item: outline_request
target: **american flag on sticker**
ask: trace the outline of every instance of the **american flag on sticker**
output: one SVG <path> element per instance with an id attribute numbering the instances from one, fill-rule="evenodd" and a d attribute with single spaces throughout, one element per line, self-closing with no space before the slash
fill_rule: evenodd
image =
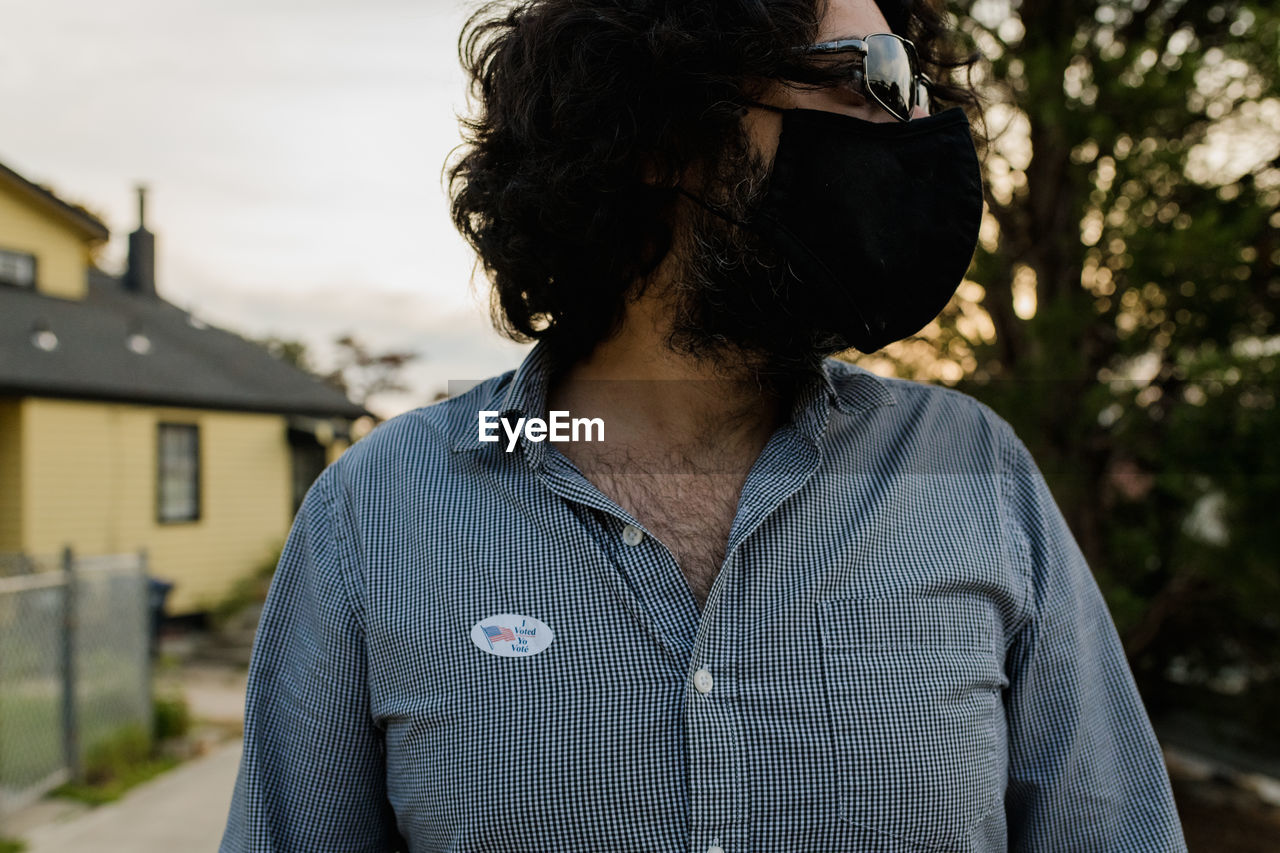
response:
<path id="1" fill-rule="evenodd" d="M 488 641 L 491 649 L 495 640 L 500 641 L 515 641 L 516 638 L 511 628 L 506 627 L 488 626 L 482 626 L 482 629 Z"/>

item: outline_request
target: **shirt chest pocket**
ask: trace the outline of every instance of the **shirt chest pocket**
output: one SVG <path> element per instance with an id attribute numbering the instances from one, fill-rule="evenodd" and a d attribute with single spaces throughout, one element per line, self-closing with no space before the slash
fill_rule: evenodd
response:
<path id="1" fill-rule="evenodd" d="M 928 850 L 964 850 L 970 830 L 1003 801 L 1004 723 L 1000 691 L 1008 684 L 996 653 L 996 620 L 991 605 L 977 596 L 941 596 L 925 598 L 841 599 L 822 601 L 822 655 L 841 819 L 868 830 Z"/>

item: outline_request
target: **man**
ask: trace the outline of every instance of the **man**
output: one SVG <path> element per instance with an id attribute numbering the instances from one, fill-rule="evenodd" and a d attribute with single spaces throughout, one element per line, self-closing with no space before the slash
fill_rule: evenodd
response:
<path id="1" fill-rule="evenodd" d="M 472 20 L 463 48 L 480 99 L 469 150 L 453 169 L 455 218 L 494 280 L 495 318 L 511 335 L 540 341 L 519 370 L 383 425 L 319 478 L 298 516 L 263 613 L 250 673 L 244 753 L 222 850 L 437 851 L 1184 850 L 1159 750 L 1100 594 L 1035 465 L 1005 422 L 972 399 L 947 390 L 885 379 L 824 357 L 853 346 L 866 353 L 921 329 L 949 299 L 973 253 L 982 200 L 977 158 L 963 109 L 973 94 L 952 84 L 943 21 L 930 5 L 858 0 L 535 0 Z M 600 421 L 605 441 L 553 441 L 555 411 Z"/>

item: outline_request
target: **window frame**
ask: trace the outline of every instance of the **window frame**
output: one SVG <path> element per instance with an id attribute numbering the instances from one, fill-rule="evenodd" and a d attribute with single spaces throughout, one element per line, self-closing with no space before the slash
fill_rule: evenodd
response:
<path id="1" fill-rule="evenodd" d="M 29 282 L 21 282 L 15 279 L 5 278 L 2 272 L 4 266 L 0 263 L 0 286 L 11 287 L 22 290 L 34 291 L 38 290 L 39 276 L 39 257 L 33 253 L 0 247 L 0 257 L 5 255 L 28 260 L 31 268 L 31 277 Z"/>
<path id="2" fill-rule="evenodd" d="M 203 514 L 202 442 L 198 423 L 166 421 L 157 422 L 156 437 L 155 513 L 157 523 L 164 525 L 187 524 L 200 521 Z M 191 474 L 194 499 L 189 514 L 166 516 L 165 495 L 166 469 L 165 446 L 164 435 L 168 430 L 176 430 L 188 433 L 193 437 L 192 448 L 193 470 Z"/>

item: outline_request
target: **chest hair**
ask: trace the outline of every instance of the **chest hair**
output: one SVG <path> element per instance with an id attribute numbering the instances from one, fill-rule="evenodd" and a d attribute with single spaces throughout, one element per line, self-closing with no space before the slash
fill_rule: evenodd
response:
<path id="1" fill-rule="evenodd" d="M 696 464 L 688 458 L 640 459 L 630 456 L 623 461 L 616 458 L 594 457 L 581 460 L 579 467 L 593 484 L 636 518 L 671 551 L 700 611 L 724 559 L 728 538 L 749 464 L 720 459 L 716 465 Z"/>

